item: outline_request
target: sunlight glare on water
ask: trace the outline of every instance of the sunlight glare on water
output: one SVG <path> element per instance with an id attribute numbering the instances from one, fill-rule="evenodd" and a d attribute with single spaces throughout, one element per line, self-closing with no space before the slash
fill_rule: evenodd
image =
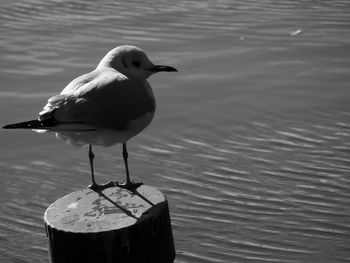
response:
<path id="1" fill-rule="evenodd" d="M 93 69 L 106 52 L 120 44 L 131 44 L 141 47 L 155 63 L 173 65 L 180 73 L 153 76 L 150 80 L 157 100 L 156 117 L 147 129 L 129 142 L 130 167 L 133 178 L 158 188 L 166 194 L 169 202 L 178 263 L 211 262 L 227 263 L 238 262 L 350 262 L 350 102 L 350 4 L 346 0 L 324 1 L 227 1 L 223 0 L 205 1 L 82 1 L 27 0 L 2 2 L 0 12 L 0 50 L 3 55 L 0 64 L 2 86 L 0 90 L 1 125 L 35 118 L 49 96 L 59 93 L 70 80 Z M 43 222 L 44 211 L 55 200 L 90 183 L 87 149 L 71 146 L 49 134 L 37 134 L 30 131 L 1 130 L 0 187 L 0 262 L 48 262 L 47 244 Z M 96 177 L 99 182 L 123 178 L 124 172 L 120 145 L 108 148 L 96 148 Z"/>

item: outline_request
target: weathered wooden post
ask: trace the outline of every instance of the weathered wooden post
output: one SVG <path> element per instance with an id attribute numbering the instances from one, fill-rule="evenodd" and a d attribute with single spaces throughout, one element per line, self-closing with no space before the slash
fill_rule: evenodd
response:
<path id="1" fill-rule="evenodd" d="M 87 263 L 91 262 L 98 263 L 114 262 L 119 263 L 172 263 L 175 258 L 175 252 L 167 200 L 160 191 L 142 184 L 137 190 L 131 191 L 117 187 L 107 188 L 100 192 L 96 192 L 88 188 L 77 191 L 67 195 L 50 205 L 46 211 L 44 217 L 49 246 L 50 257 L 52 263 L 75 263 L 80 262 Z"/>

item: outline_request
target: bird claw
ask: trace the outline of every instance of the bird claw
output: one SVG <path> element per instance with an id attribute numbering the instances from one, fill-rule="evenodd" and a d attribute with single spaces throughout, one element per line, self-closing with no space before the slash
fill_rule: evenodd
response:
<path id="1" fill-rule="evenodd" d="M 118 185 L 118 183 L 110 181 L 110 182 L 100 185 L 101 184 L 92 184 L 88 186 L 91 190 L 93 190 L 97 192 L 100 192 L 106 189 L 107 188 L 113 187 L 117 185 Z"/>
<path id="2" fill-rule="evenodd" d="M 126 189 L 130 191 L 133 191 L 140 187 L 140 186 L 144 184 L 141 182 L 137 182 L 131 181 L 122 183 L 110 181 L 110 182 L 103 184 L 97 184 L 97 183 L 89 185 L 88 187 L 92 190 L 98 192 L 100 192 L 108 188 L 114 187 L 118 187 L 124 189 Z"/>
<path id="3" fill-rule="evenodd" d="M 116 182 L 115 185 L 115 186 L 119 187 L 123 189 L 127 189 L 127 190 L 131 191 L 135 190 L 142 185 L 144 184 L 142 182 L 138 182 L 130 181 L 128 182 L 120 183 Z"/>

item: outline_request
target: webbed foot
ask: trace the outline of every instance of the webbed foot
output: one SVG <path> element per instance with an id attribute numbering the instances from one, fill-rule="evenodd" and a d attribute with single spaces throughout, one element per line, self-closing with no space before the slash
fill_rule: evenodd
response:
<path id="1" fill-rule="evenodd" d="M 117 182 L 115 186 L 125 189 L 130 190 L 128 191 L 133 191 L 140 187 L 140 186 L 144 184 L 141 182 L 127 181 L 129 182 L 119 183 Z"/>
<path id="2" fill-rule="evenodd" d="M 107 188 L 113 187 L 117 185 L 118 185 L 118 183 L 110 181 L 110 182 L 103 184 L 99 184 L 95 183 L 94 185 L 94 183 L 88 186 L 91 189 L 97 192 L 100 192 Z"/>

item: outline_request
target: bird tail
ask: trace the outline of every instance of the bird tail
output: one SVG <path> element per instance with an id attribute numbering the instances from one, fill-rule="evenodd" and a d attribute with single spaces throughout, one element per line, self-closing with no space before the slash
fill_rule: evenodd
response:
<path id="1" fill-rule="evenodd" d="M 53 127 L 55 123 L 51 120 L 42 120 L 44 121 L 38 120 L 31 120 L 29 121 L 12 124 L 6 125 L 2 127 L 5 129 L 43 129 Z"/>

